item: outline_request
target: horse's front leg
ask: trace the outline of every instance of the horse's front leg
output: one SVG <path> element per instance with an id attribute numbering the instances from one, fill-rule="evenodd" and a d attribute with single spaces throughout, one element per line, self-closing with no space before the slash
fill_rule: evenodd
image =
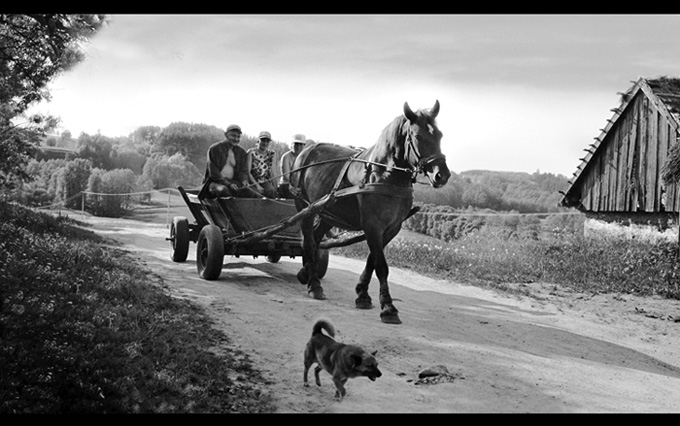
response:
<path id="1" fill-rule="evenodd" d="M 314 234 L 314 217 L 310 216 L 302 219 L 300 227 L 302 235 L 303 253 L 303 268 L 298 272 L 297 277 L 300 282 L 307 285 L 309 291 L 315 299 L 324 300 L 325 296 L 318 276 L 318 246 Z"/>
<path id="2" fill-rule="evenodd" d="M 369 236 L 367 233 L 367 241 L 369 246 L 370 252 L 369 260 L 373 260 L 373 267 L 376 275 L 379 281 L 380 288 L 379 293 L 379 297 L 381 308 L 380 318 L 383 322 L 391 324 L 401 324 L 397 309 L 394 305 L 389 290 L 388 280 L 389 270 L 384 253 L 384 248 L 391 237 L 384 242 L 382 233 L 373 233 Z"/>
<path id="3" fill-rule="evenodd" d="M 388 278 L 389 270 L 382 246 L 375 257 L 375 272 L 380 284 L 380 291 L 379 295 L 381 307 L 381 311 L 380 315 L 383 322 L 391 324 L 401 324 L 397 309 L 394 305 L 389 291 Z"/>

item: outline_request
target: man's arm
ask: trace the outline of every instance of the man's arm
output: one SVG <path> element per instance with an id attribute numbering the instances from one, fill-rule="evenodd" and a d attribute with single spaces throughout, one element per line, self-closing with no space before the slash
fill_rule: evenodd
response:
<path id="1" fill-rule="evenodd" d="M 236 174 L 234 177 L 235 181 L 244 186 L 248 186 L 250 181 L 249 176 L 250 173 L 248 165 L 248 155 L 244 149 L 240 148 L 234 147 L 234 155 L 237 157 L 236 160 L 237 165 L 236 170 Z"/>
<path id="2" fill-rule="evenodd" d="M 289 158 L 290 158 L 290 153 L 287 152 L 282 156 L 281 161 L 281 172 L 282 178 L 281 183 L 284 184 L 289 184 L 290 172 L 291 166 Z"/>
<path id="3" fill-rule="evenodd" d="M 224 160 L 218 149 L 209 149 L 207 153 L 207 165 L 208 175 L 213 182 L 224 184 L 228 184 L 227 183 L 221 174 L 221 168 L 220 164 L 224 165 Z"/>

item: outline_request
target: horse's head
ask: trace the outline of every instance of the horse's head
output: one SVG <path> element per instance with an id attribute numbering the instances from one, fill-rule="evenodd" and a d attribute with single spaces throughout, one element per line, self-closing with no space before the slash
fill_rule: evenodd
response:
<path id="1" fill-rule="evenodd" d="M 405 125 L 405 158 L 417 171 L 422 171 L 428 178 L 432 187 L 439 188 L 446 184 L 451 175 L 440 147 L 442 134 L 436 126 L 435 119 L 439 111 L 440 105 L 438 99 L 429 111 L 420 110 L 414 113 L 406 102 L 404 106 L 404 116 L 407 121 Z"/>

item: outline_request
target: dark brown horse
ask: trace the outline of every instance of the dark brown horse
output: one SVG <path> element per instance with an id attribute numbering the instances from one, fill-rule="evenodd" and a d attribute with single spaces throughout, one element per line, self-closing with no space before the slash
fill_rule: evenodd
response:
<path id="1" fill-rule="evenodd" d="M 376 144 L 363 151 L 331 144 L 318 144 L 307 148 L 296 158 L 290 183 L 300 191 L 296 204 L 299 211 L 330 193 L 337 194 L 335 202 L 319 212 L 320 221 L 311 215 L 304 218 L 301 223 L 304 250 L 303 267 L 298 274 L 298 279 L 308 286 L 309 292 L 317 299 L 326 299 L 318 277 L 316 263 L 319 255 L 318 246 L 324 236 L 333 226 L 353 231 L 363 231 L 370 251 L 367 261 L 356 288 L 357 295 L 356 308 L 367 309 L 372 308 L 372 302 L 368 292 L 369 283 L 374 271 L 380 283 L 381 318 L 383 322 L 397 324 L 401 323 L 388 288 L 388 267 L 384 254 L 384 248 L 400 231 L 401 225 L 411 210 L 413 201 L 413 183 L 418 173 L 425 174 L 434 188 L 444 186 L 451 175 L 440 147 L 441 133 L 434 122 L 440 108 L 438 100 L 432 109 L 413 112 L 405 102 L 402 115 L 395 118 L 383 131 Z"/>

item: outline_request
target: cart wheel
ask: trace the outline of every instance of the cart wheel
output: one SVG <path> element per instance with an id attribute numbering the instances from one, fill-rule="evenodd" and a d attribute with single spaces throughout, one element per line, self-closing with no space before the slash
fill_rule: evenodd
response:
<path id="1" fill-rule="evenodd" d="M 319 255 L 317 269 L 318 277 L 323 278 L 327 271 L 329 263 L 329 250 L 325 249 L 319 249 Z"/>
<path id="2" fill-rule="evenodd" d="M 271 263 L 277 263 L 281 259 L 281 255 L 267 255 L 266 258 L 267 261 Z"/>
<path id="3" fill-rule="evenodd" d="M 182 262 L 186 261 L 188 255 L 190 240 L 190 233 L 188 219 L 184 217 L 174 217 L 171 225 L 170 234 L 170 238 L 172 245 L 172 252 L 171 259 L 175 262 Z"/>
<path id="4" fill-rule="evenodd" d="M 204 279 L 209 280 L 215 280 L 219 278 L 223 264 L 224 252 L 224 239 L 220 228 L 215 225 L 206 225 L 200 231 L 197 243 L 197 265 L 199 276 Z"/>

